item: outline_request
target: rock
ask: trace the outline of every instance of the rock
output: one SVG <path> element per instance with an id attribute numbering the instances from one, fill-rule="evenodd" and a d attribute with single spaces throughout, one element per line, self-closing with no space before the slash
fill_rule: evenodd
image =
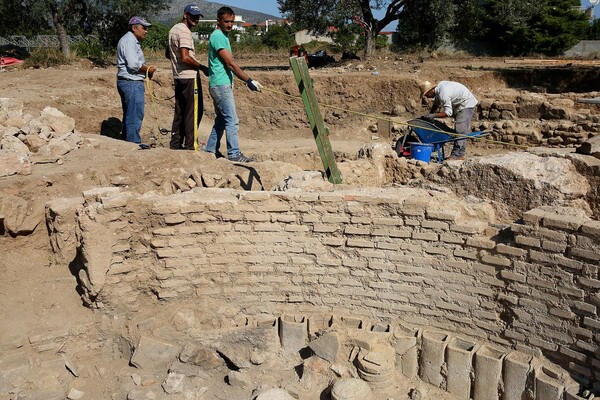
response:
<path id="1" fill-rule="evenodd" d="M 284 389 L 280 388 L 273 388 L 265 391 L 256 396 L 254 400 L 295 400 L 295 398 L 288 392 Z"/>
<path id="2" fill-rule="evenodd" d="M 401 105 L 395 105 L 392 110 L 391 113 L 393 116 L 400 116 L 407 112 L 407 110 L 405 106 Z"/>
<path id="3" fill-rule="evenodd" d="M 328 361 L 332 362 L 336 359 L 340 344 L 338 336 L 335 332 L 331 332 L 325 334 L 310 342 L 309 346 L 314 353 L 318 356 Z"/>
<path id="4" fill-rule="evenodd" d="M 40 215 L 40 204 L 34 203 L 32 207 L 30 207 L 28 202 L 20 197 L 9 195 L 5 195 L 0 198 L 0 214 L 4 215 L 4 227 L 7 232 L 14 235 L 24 235 L 32 233 L 35 229 L 43 220 L 43 210 Z"/>
<path id="5" fill-rule="evenodd" d="M 28 134 L 30 135 L 26 135 L 23 141 L 27 146 L 31 152 L 36 152 L 42 147 L 46 145 L 48 143 L 43 139 L 38 136 L 39 135 L 34 135 Z"/>
<path id="6" fill-rule="evenodd" d="M 132 389 L 127 395 L 127 400 L 153 400 L 157 398 L 156 394 L 153 390 L 149 389 Z"/>
<path id="7" fill-rule="evenodd" d="M 31 175 L 31 163 L 29 158 L 25 156 L 20 156 L 16 154 L 12 153 L 5 152 L 0 149 L 0 177 L 15 175 L 17 174 L 22 175 Z"/>
<path id="8" fill-rule="evenodd" d="M 227 381 L 230 386 L 245 387 L 251 383 L 251 379 L 248 375 L 243 372 L 237 371 L 230 371 L 227 378 L 229 379 Z"/>
<path id="9" fill-rule="evenodd" d="M 373 392 L 367 383 L 361 379 L 353 378 L 347 378 L 337 381 L 333 386 L 331 392 L 331 400 L 373 400 Z"/>
<path id="10" fill-rule="evenodd" d="M 29 148 L 21 140 L 14 136 L 10 135 L 4 135 L 0 140 L 0 148 L 4 151 L 9 153 L 13 153 L 19 156 L 28 157 L 30 154 Z"/>
<path id="11" fill-rule="evenodd" d="M 77 208 L 83 204 L 83 197 L 50 200 L 45 206 L 45 219 L 49 234 L 50 243 L 52 248 L 55 261 L 61 264 L 67 264 L 74 260 L 77 252 L 78 241 L 76 234 L 76 218 Z"/>
<path id="12" fill-rule="evenodd" d="M 260 351 L 254 350 L 251 355 L 251 356 L 250 360 L 253 365 L 260 365 L 264 363 L 267 359 L 268 358 L 268 354 Z"/>
<path id="13" fill-rule="evenodd" d="M 198 327 L 200 323 L 199 322 L 193 310 L 185 309 L 177 312 L 173 318 L 173 326 L 179 331 L 183 332 L 187 332 L 194 329 Z"/>
<path id="14" fill-rule="evenodd" d="M 75 123 L 74 119 L 65 115 L 61 112 L 55 108 L 51 107 L 46 107 L 41 113 L 39 119 L 42 124 L 50 127 L 55 134 L 60 135 L 68 133 L 73 132 L 75 127 Z"/>
<path id="15" fill-rule="evenodd" d="M 573 100 L 564 98 L 560 98 L 558 99 L 552 99 L 551 102 L 552 105 L 557 107 L 570 108 L 572 109 L 574 107 L 575 103 Z"/>
<path id="16" fill-rule="evenodd" d="M 173 362 L 179 352 L 178 346 L 159 339 L 152 338 L 147 336 L 142 336 L 131 359 L 131 363 L 136 367 L 142 369 L 151 370 L 160 369 Z"/>
<path id="17" fill-rule="evenodd" d="M 189 364 L 183 363 L 179 361 L 175 361 L 169 368 L 168 372 L 176 373 L 184 375 L 187 377 L 192 378 L 198 377 L 203 378 L 209 378 L 210 376 L 209 372 L 206 372 L 206 368 L 199 368 L 199 366 L 193 364 Z"/>
<path id="18" fill-rule="evenodd" d="M 24 386 L 27 381 L 27 375 L 30 370 L 29 361 L 27 355 L 23 352 L 18 353 L 0 355 L 0 393 L 8 393 L 10 392 L 17 393 L 21 390 L 14 390 Z"/>
<path id="19" fill-rule="evenodd" d="M 41 146 L 38 150 L 39 155 L 52 156 L 61 156 L 78 147 L 81 141 L 81 137 L 71 133 L 58 137 L 52 138 L 45 146 Z"/>
<path id="20" fill-rule="evenodd" d="M 319 191 L 320 192 L 333 191 L 333 185 L 325 179 L 320 171 L 302 171 L 300 172 L 295 172 L 290 174 L 277 186 L 276 191 L 311 192 Z"/>
<path id="21" fill-rule="evenodd" d="M 132 380 L 136 386 L 140 386 L 142 382 L 142 379 L 140 375 L 138 374 L 132 374 L 131 376 Z"/>
<path id="22" fill-rule="evenodd" d="M 23 111 L 23 103 L 13 99 L 9 98 L 0 98 L 0 111 L 10 112 L 11 111 L 16 111 L 20 113 L 24 112 Z"/>
<path id="23" fill-rule="evenodd" d="M 179 356 L 181 362 L 190 364 L 202 367 L 203 370 L 209 370 L 221 367 L 226 365 L 224 360 L 220 357 L 217 354 L 214 350 L 203 347 L 197 347 L 194 345 L 186 345 L 185 347 Z"/>
<path id="24" fill-rule="evenodd" d="M 67 395 L 67 399 L 72 400 L 78 400 L 82 398 L 85 394 L 85 392 L 78 390 L 72 387 Z"/>
<path id="25" fill-rule="evenodd" d="M 589 139 L 578 147 L 575 151 L 580 154 L 591 155 L 596 158 L 600 158 L 600 134 Z"/>
<path id="26" fill-rule="evenodd" d="M 263 351 L 269 353 L 275 353 L 279 348 L 279 340 L 277 330 L 273 327 L 249 327 L 226 332 L 212 343 L 218 352 L 231 362 L 237 369 L 248 368 L 253 364 L 250 362 L 251 354 L 255 351 Z"/>
<path id="27" fill-rule="evenodd" d="M 185 376 L 185 375 L 173 372 L 169 372 L 168 376 L 165 379 L 161 386 L 165 392 L 165 393 L 170 394 L 181 393 Z"/>
<path id="28" fill-rule="evenodd" d="M 80 252 L 82 259 L 83 267 L 79 272 L 80 285 L 83 290 L 83 299 L 93 304 L 97 295 L 102 289 L 106 280 L 106 275 L 110 268 L 112 256 L 112 248 L 116 241 L 112 231 L 101 223 L 95 220 L 95 216 L 92 211 L 88 210 L 79 213 L 78 221 L 79 225 L 78 234 L 81 243 L 86 243 L 80 248 Z M 147 361 L 143 357 L 142 361 Z"/>
<path id="29" fill-rule="evenodd" d="M 4 137 L 5 136 L 18 136 L 20 132 L 21 131 L 17 128 L 11 126 L 7 126 L 5 127 L 0 125 L 0 138 Z"/>

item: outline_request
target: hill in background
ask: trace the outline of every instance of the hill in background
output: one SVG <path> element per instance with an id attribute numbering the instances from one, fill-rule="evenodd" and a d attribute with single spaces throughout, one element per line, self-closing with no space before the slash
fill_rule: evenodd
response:
<path id="1" fill-rule="evenodd" d="M 176 0 L 171 3 L 169 8 L 158 15 L 157 18 L 159 21 L 167 24 L 171 24 L 181 19 L 185 5 L 186 5 L 193 0 Z M 264 22 L 266 19 L 275 20 L 281 19 L 279 17 L 272 15 L 254 11 L 237 7 L 231 7 L 237 15 L 242 15 L 244 22 L 255 23 Z M 216 19 L 216 15 L 219 8 L 225 5 L 225 4 L 211 2 L 208 1 L 198 0 L 195 2 L 201 9 L 205 19 Z"/>

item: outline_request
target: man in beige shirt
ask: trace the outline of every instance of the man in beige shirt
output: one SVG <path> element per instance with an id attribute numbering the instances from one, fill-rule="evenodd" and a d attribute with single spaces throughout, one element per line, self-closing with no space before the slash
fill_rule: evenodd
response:
<path id="1" fill-rule="evenodd" d="M 202 71 L 208 77 L 208 67 L 200 64 L 195 58 L 194 45 L 191 29 L 197 26 L 199 20 L 202 15 L 199 8 L 196 4 L 192 3 L 185 6 L 182 21 L 171 28 L 169 35 L 169 40 L 165 55 L 171 62 L 175 88 L 175 110 L 171 132 L 170 149 L 176 149 L 199 150 L 198 135 L 198 128 L 204 112 L 201 80 L 198 72 Z"/>

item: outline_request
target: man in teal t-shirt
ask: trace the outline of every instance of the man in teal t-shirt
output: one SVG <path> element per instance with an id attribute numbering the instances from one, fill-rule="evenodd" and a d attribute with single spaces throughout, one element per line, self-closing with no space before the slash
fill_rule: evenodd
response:
<path id="1" fill-rule="evenodd" d="M 253 91 L 261 91 L 262 87 L 259 82 L 252 80 L 237 64 L 234 60 L 228 35 L 232 31 L 236 15 L 230 7 L 221 7 L 217 13 L 217 27 L 210 36 L 209 41 L 209 91 L 212 98 L 216 114 L 215 121 L 206 145 L 206 151 L 219 156 L 220 142 L 224 132 L 226 132 L 227 156 L 229 160 L 237 162 L 252 162 L 252 159 L 242 154 L 239 149 L 238 136 L 239 121 L 237 115 L 233 93 L 233 75 L 246 82 L 249 89 Z"/>

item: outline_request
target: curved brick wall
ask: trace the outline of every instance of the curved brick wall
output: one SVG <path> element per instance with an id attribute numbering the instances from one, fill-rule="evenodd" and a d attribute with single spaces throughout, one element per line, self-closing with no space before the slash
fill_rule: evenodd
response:
<path id="1" fill-rule="evenodd" d="M 193 300 L 199 304 L 222 302 L 239 305 L 249 315 L 318 313 L 364 315 L 376 320 L 400 319 L 409 324 L 453 332 L 478 341 L 546 357 L 569 372 L 577 380 L 590 388 L 600 380 L 600 320 L 596 306 L 599 302 L 600 223 L 581 216 L 570 216 L 537 209 L 526 212 L 522 221 L 502 230 L 490 227 L 487 222 L 467 218 L 450 195 L 415 189 L 388 189 L 370 195 L 358 192 L 313 193 L 201 191 L 166 197 L 124 195 L 101 189 L 84 193 L 86 201 L 78 210 L 81 268 L 79 276 L 88 304 L 108 310 L 134 311 L 150 297 L 164 301 Z M 54 244 L 67 239 L 57 237 L 65 210 L 58 209 L 47 213 Z"/>

